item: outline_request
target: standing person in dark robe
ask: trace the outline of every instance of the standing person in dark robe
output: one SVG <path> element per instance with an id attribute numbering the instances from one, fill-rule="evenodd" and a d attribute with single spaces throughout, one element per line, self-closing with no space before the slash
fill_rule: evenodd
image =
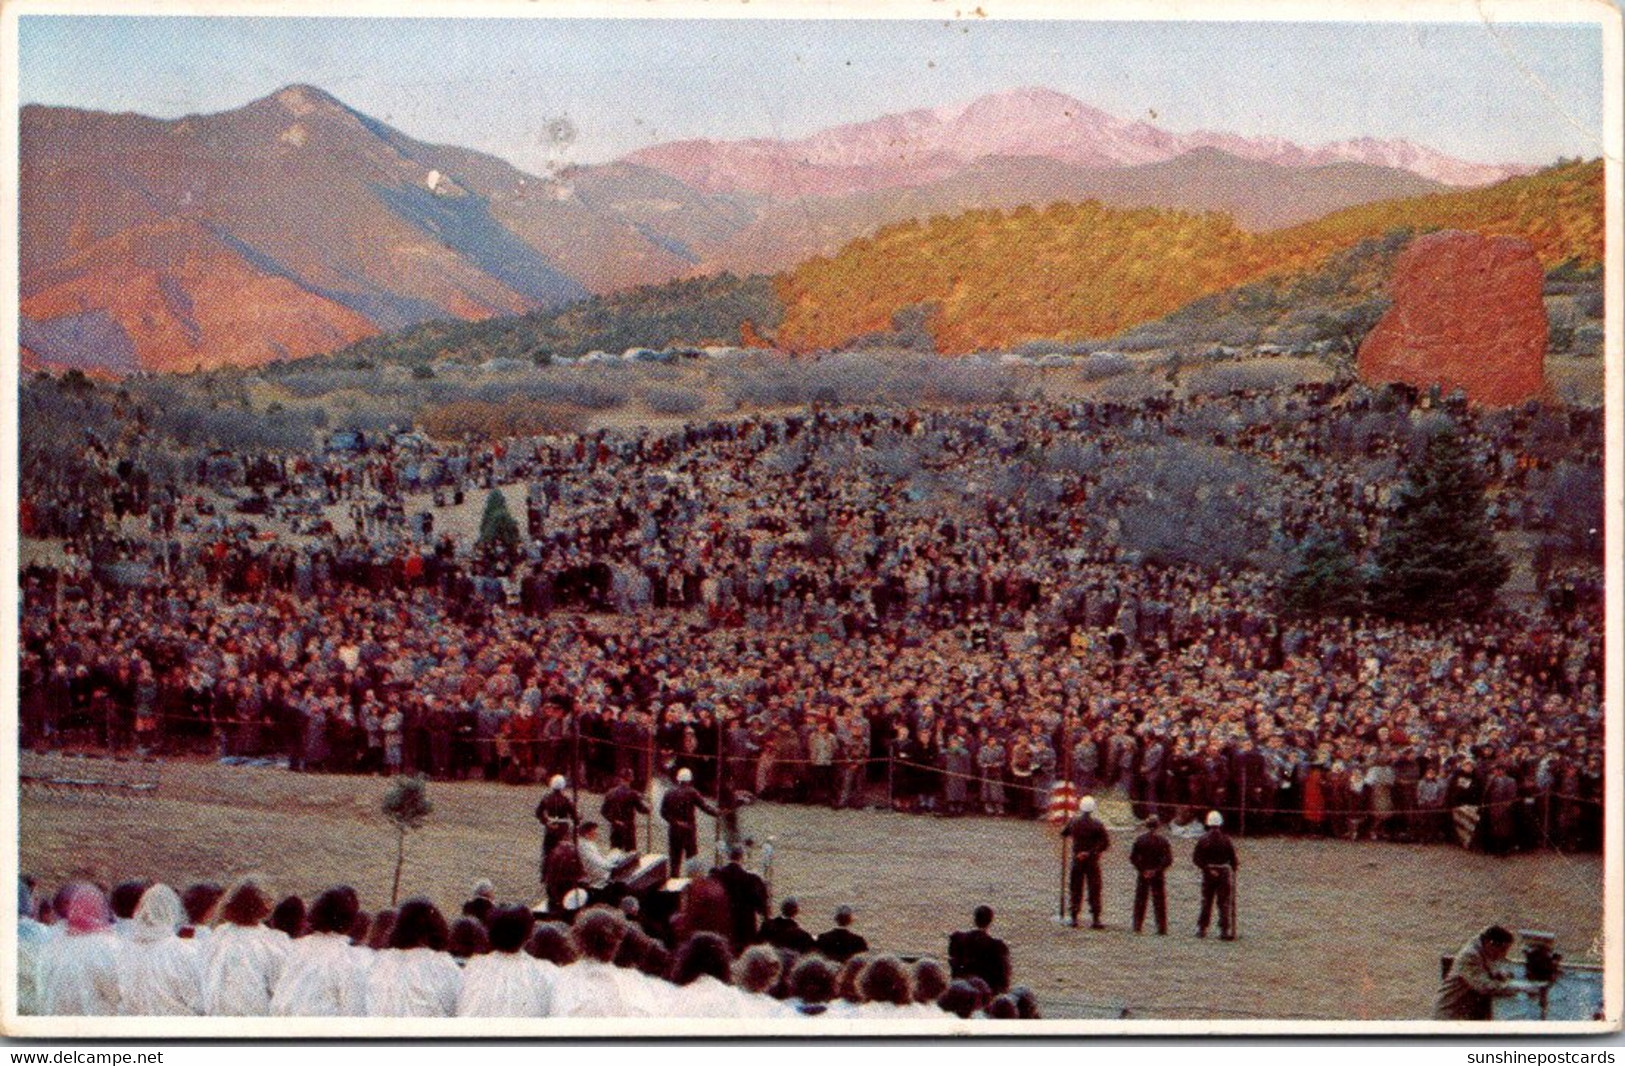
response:
<path id="1" fill-rule="evenodd" d="M 650 815 L 650 809 L 643 795 L 631 785 L 632 777 L 630 770 L 622 773 L 620 781 L 606 794 L 601 806 L 601 815 L 610 826 L 610 844 L 613 849 L 628 852 L 638 852 L 636 825 L 637 814 Z"/>
<path id="2" fill-rule="evenodd" d="M 673 925 L 676 942 L 680 943 L 696 934 L 707 932 L 714 933 L 726 940 L 731 937 L 733 930 L 733 916 L 726 887 L 713 873 L 707 874 L 700 860 L 692 858 L 683 873 L 690 881 L 683 891 Z"/>
<path id="3" fill-rule="evenodd" d="M 1152 905 L 1159 935 L 1167 935 L 1167 913 L 1165 879 L 1166 870 L 1173 864 L 1172 850 L 1168 841 L 1160 832 L 1160 819 L 1154 815 L 1147 819 L 1145 832 L 1137 838 L 1131 850 L 1130 861 L 1137 873 L 1136 887 L 1133 908 L 1133 930 L 1137 934 L 1142 931 L 1148 899 Z"/>
<path id="4" fill-rule="evenodd" d="M 1034 756 L 1030 738 L 1019 735 L 1012 744 L 1010 751 L 1009 771 L 1011 779 L 1012 810 L 1018 817 L 1031 818 L 1036 816 L 1038 806 L 1034 789 Z"/>
<path id="5" fill-rule="evenodd" d="M 916 809 L 917 800 L 918 764 L 921 758 L 921 753 L 911 732 L 905 724 L 899 723 L 890 750 L 892 762 L 892 788 L 894 809 L 912 811 Z"/>
<path id="6" fill-rule="evenodd" d="M 1062 835 L 1071 840 L 1072 861 L 1069 878 L 1070 921 L 1074 928 L 1078 926 L 1084 889 L 1087 884 L 1089 905 L 1092 916 L 1091 929 L 1105 929 L 1102 919 L 1102 882 L 1099 864 L 1100 858 L 1110 847 L 1110 836 L 1106 828 L 1095 816 L 1096 802 L 1092 796 L 1086 796 L 1079 803 L 1079 813 L 1063 828 Z"/>
<path id="7" fill-rule="evenodd" d="M 450 705 L 431 694 L 426 694 L 413 701 L 415 714 L 426 718 L 430 761 L 429 774 L 437 778 L 453 778 L 453 750 L 456 726 L 456 717 Z"/>
<path id="8" fill-rule="evenodd" d="M 451 728 L 451 748 L 450 755 L 452 770 L 451 776 L 459 780 L 467 779 L 479 764 L 477 736 L 478 722 L 477 712 L 472 704 L 455 698 L 450 714 Z"/>
<path id="9" fill-rule="evenodd" d="M 574 826 L 580 819 L 574 803 L 565 792 L 566 780 L 563 775 L 555 775 L 550 781 L 548 789 L 538 804 L 535 813 L 544 830 L 539 875 L 541 880 L 546 884 L 548 867 L 555 849 L 559 844 L 570 836 Z"/>
<path id="10" fill-rule="evenodd" d="M 589 706 L 579 715 L 579 722 L 586 787 L 596 790 L 602 788 L 611 778 L 614 765 L 614 751 L 611 743 L 613 724 L 602 709 Z"/>
<path id="11" fill-rule="evenodd" d="M 1221 940 L 1235 940 L 1232 913 L 1235 874 L 1239 864 L 1233 844 L 1223 830 L 1223 816 L 1217 810 L 1208 812 L 1206 820 L 1207 830 L 1198 840 L 1193 850 L 1192 861 L 1202 872 L 1202 892 L 1197 935 L 1205 938 L 1211 921 L 1213 908 L 1217 904 Z"/>
<path id="12" fill-rule="evenodd" d="M 728 896 L 732 922 L 730 937 L 735 953 L 740 952 L 757 941 L 758 919 L 769 918 L 769 894 L 763 878 L 743 868 L 744 848 L 736 845 L 729 849 L 729 862 L 712 872 L 712 876 L 723 884 Z"/>
<path id="13" fill-rule="evenodd" d="M 238 754 L 233 750 L 237 725 L 238 697 L 235 681 L 227 681 L 215 687 L 208 714 L 213 727 L 218 755 Z"/>
<path id="14" fill-rule="evenodd" d="M 713 818 L 718 817 L 718 811 L 693 787 L 693 772 L 686 767 L 678 771 L 676 787 L 666 793 L 662 800 L 659 811 L 661 817 L 667 822 L 670 865 L 672 871 L 682 870 L 684 859 L 698 855 L 696 810 L 702 810 Z"/>

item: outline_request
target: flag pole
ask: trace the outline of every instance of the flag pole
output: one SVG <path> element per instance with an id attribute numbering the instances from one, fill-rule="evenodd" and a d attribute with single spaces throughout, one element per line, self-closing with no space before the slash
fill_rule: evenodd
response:
<path id="1" fill-rule="evenodd" d="M 1057 917 L 1060 921 L 1066 920 L 1067 886 L 1067 838 L 1065 834 L 1063 825 L 1060 839 L 1060 869 Z"/>
<path id="2" fill-rule="evenodd" d="M 1230 911 L 1230 932 L 1233 939 L 1239 939 L 1239 929 L 1238 918 L 1239 908 L 1238 904 L 1239 888 L 1239 867 L 1233 866 L 1231 870 L 1231 879 L 1229 907 Z"/>
<path id="3" fill-rule="evenodd" d="M 1062 744 L 1063 748 L 1063 784 L 1057 787 L 1052 794 L 1051 803 L 1053 807 L 1055 794 L 1061 793 L 1064 787 L 1064 794 L 1070 797 L 1073 791 L 1070 728 L 1071 711 L 1070 700 L 1063 700 Z M 1063 922 L 1067 916 L 1067 838 L 1064 832 L 1066 822 L 1062 821 L 1063 832 L 1060 838 L 1060 869 L 1057 918 Z"/>

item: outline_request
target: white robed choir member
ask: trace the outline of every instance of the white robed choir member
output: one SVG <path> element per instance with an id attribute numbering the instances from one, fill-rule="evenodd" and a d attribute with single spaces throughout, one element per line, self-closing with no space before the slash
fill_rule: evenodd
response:
<path id="1" fill-rule="evenodd" d="M 672 983 L 677 986 L 671 996 L 670 1014 L 675 1017 L 716 1018 L 733 1018 L 747 1016 L 747 1009 L 743 993 L 732 985 L 732 960 L 727 942 L 716 933 L 701 932 L 692 935 L 682 946 L 673 965 Z"/>
<path id="2" fill-rule="evenodd" d="M 547 1017 L 554 1013 L 555 987 L 559 979 L 560 968 L 521 952 L 493 952 L 469 958 L 462 972 L 462 982 L 456 1013 L 460 1017 Z"/>
<path id="3" fill-rule="evenodd" d="M 272 911 L 268 896 L 255 884 L 247 881 L 228 894 L 204 948 L 205 967 L 204 1014 L 220 1017 L 268 1016 L 272 994 L 281 976 L 290 943 L 285 933 L 260 924 Z"/>
<path id="4" fill-rule="evenodd" d="M 795 1014 L 794 1009 L 770 995 L 779 984 L 784 975 L 782 960 L 776 949 L 763 943 L 749 948 L 734 962 L 734 986 L 740 995 L 741 1017 L 758 1018 L 784 1017 Z"/>
<path id="5" fill-rule="evenodd" d="M 42 944 L 38 970 L 39 1013 L 43 1015 L 109 1016 L 118 1014 L 119 992 L 118 967 L 119 942 L 111 930 L 111 917 L 105 897 L 97 886 L 81 882 L 69 886 L 62 895 L 65 928 Z"/>
<path id="6" fill-rule="evenodd" d="M 451 955 L 425 946 L 407 949 L 389 949 L 379 952 L 369 971 L 366 992 L 367 1013 L 373 1017 L 455 1017 L 462 983 L 462 973 Z"/>
<path id="7" fill-rule="evenodd" d="M 534 914 L 529 908 L 517 905 L 497 907 L 489 916 L 488 935 L 492 951 L 471 957 L 462 971 L 462 982 L 456 1014 L 463 1017 L 543 1017 L 551 1015 L 554 1009 L 554 992 L 561 968 L 525 953 L 524 948 L 534 927 Z"/>
<path id="8" fill-rule="evenodd" d="M 859 983 L 864 1002 L 857 1007 L 856 1015 L 864 1019 L 885 1020 L 904 1020 L 920 1018 L 919 1004 L 914 1001 L 910 969 L 894 956 L 884 955 L 874 959 L 864 968 Z"/>
<path id="9" fill-rule="evenodd" d="M 368 972 L 366 999 L 368 1014 L 373 1017 L 452 1017 L 456 1014 L 462 983 L 462 971 L 445 949 L 449 936 L 444 918 L 430 901 L 414 898 L 402 905 L 391 933 L 389 948 L 378 952 Z"/>
<path id="10" fill-rule="evenodd" d="M 554 996 L 554 1014 L 565 1017 L 600 1017 L 633 1016 L 632 1011 L 639 1005 L 636 996 L 629 997 L 627 993 L 632 986 L 621 976 L 624 972 L 613 961 L 629 928 L 620 915 L 601 908 L 591 908 L 578 917 L 571 934 L 579 955 L 577 961 L 561 969 Z"/>
<path id="11" fill-rule="evenodd" d="M 55 935 L 50 928 L 37 920 L 33 894 L 27 883 L 19 881 L 19 912 L 17 932 L 18 1015 L 34 1015 L 39 1013 L 39 987 L 38 980 L 40 955 L 46 942 Z"/>
<path id="12" fill-rule="evenodd" d="M 204 967 L 200 943 L 181 932 L 189 933 L 186 912 L 177 893 L 169 885 L 155 884 L 145 891 L 123 937 L 119 957 L 120 1014 L 131 1016 L 196 1016 L 203 1012 Z"/>
<path id="13" fill-rule="evenodd" d="M 616 978 L 625 1017 L 660 1017 L 671 1016 L 676 989 L 667 981 L 624 966 L 617 966 Z"/>
<path id="14" fill-rule="evenodd" d="M 350 933 L 359 912 L 359 900 L 353 888 L 341 886 L 325 890 L 312 904 L 307 918 L 311 932 L 291 942 L 283 972 L 272 994 L 271 1014 L 279 1016 L 331 1017 L 367 1015 L 366 984 L 374 953 L 351 944 Z"/>
<path id="15" fill-rule="evenodd" d="M 348 934 L 312 933 L 291 942 L 282 975 L 273 992 L 269 1013 L 278 1016 L 365 1016 L 367 1012 L 367 982 L 371 961 L 368 950 L 351 945 Z"/>
<path id="16" fill-rule="evenodd" d="M 555 991 L 554 1014 L 565 1017 L 613 1017 L 628 1016 L 632 1004 L 627 1001 L 618 968 L 613 964 L 591 959 L 581 959 L 562 969 Z"/>
<path id="17" fill-rule="evenodd" d="M 698 1018 L 734 1018 L 755 1016 L 743 994 L 713 977 L 703 975 L 695 978 L 688 984 L 677 987 L 671 1001 L 670 1012 L 673 1017 Z"/>

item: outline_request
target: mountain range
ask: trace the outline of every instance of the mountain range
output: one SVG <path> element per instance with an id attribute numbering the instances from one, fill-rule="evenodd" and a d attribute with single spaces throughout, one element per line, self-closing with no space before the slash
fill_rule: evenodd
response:
<path id="1" fill-rule="evenodd" d="M 988 95 L 960 106 L 915 110 L 824 130 L 798 140 L 756 139 L 733 141 L 687 140 L 658 145 L 633 153 L 627 159 L 662 171 L 708 192 L 753 192 L 778 197 L 824 196 L 919 184 L 952 175 L 969 163 L 990 156 L 1038 157 L 1082 167 L 1117 167 L 1164 162 L 1195 149 L 1216 149 L 1241 159 L 1299 168 L 1343 162 L 1402 169 L 1443 184 L 1462 186 L 1486 184 L 1528 171 L 1525 167 L 1469 163 L 1404 140 L 1355 139 L 1308 147 L 1286 140 L 1213 131 L 1176 134 L 1144 122 L 1127 122 L 1052 89 L 1029 87 Z"/>
<path id="2" fill-rule="evenodd" d="M 20 343 L 29 366 L 73 366 L 117 373 L 259 363 L 332 350 L 367 336 L 438 318 L 476 319 L 564 305 L 587 296 L 723 269 L 778 272 L 890 223 L 975 209 L 1093 198 L 1112 205 L 1226 211 L 1246 228 L 1263 230 L 1300 223 L 1341 207 L 1440 191 L 1445 185 L 1491 181 L 1515 169 L 1465 163 L 1405 142 L 1356 141 L 1313 148 L 1224 134 L 1173 135 L 1142 123 L 1126 123 L 1049 90 L 1017 90 L 948 109 L 910 112 L 828 130 L 799 141 L 683 142 L 641 150 L 621 160 L 538 177 L 486 153 L 417 141 L 311 86 L 294 85 L 232 111 L 173 119 L 31 105 L 21 111 Z"/>

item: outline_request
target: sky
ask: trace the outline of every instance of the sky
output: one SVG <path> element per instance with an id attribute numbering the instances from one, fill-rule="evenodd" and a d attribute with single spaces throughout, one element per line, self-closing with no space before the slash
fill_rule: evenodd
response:
<path id="1" fill-rule="evenodd" d="M 50 16 L 19 19 L 20 101 L 170 117 L 235 108 L 290 83 L 310 83 L 419 139 L 487 150 L 529 170 L 609 160 L 650 144 L 693 137 L 795 136 L 896 111 L 964 102 L 990 92 L 1039 84 L 1124 118 L 1141 118 L 1176 132 L 1209 129 L 1319 143 L 1359 136 L 1406 138 L 1470 161 L 1544 164 L 1560 157 L 1602 154 L 1602 38 L 1598 26 L 1549 25 L 1266 23 L 1101 23 L 1045 21 L 655 20 L 110 17 Z"/>

